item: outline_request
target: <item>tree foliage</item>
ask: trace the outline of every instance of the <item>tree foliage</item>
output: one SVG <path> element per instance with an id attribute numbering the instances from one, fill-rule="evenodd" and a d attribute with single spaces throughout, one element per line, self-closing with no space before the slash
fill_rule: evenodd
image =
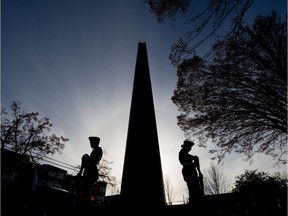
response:
<path id="1" fill-rule="evenodd" d="M 183 62 L 177 69 L 178 82 L 172 100 L 182 113 L 177 117 L 179 127 L 189 136 L 195 136 L 199 138 L 200 146 L 205 146 L 208 139 L 216 145 L 216 149 L 212 149 L 210 153 L 218 153 L 214 156 L 220 161 L 224 158 L 225 154 L 234 150 L 239 153 L 246 155 L 248 160 L 256 153 L 261 153 L 269 155 L 278 162 L 287 163 L 287 145 L 287 51 L 287 30 L 286 21 L 282 22 L 274 11 L 270 16 L 257 16 L 252 29 L 247 25 L 242 24 L 236 37 L 218 41 L 214 46 L 215 55 L 212 61 L 196 56 Z"/>
<path id="2" fill-rule="evenodd" d="M 209 152 L 216 153 L 216 157 L 220 162 L 225 155 L 233 150 L 246 155 L 247 159 L 251 159 L 254 153 L 262 153 L 272 156 L 277 162 L 286 163 L 287 123 L 287 32 L 286 21 L 282 22 L 274 11 L 271 16 L 265 17 L 261 16 L 257 17 L 252 29 L 243 22 L 244 16 L 254 1 L 250 0 L 219 1 L 209 0 L 205 2 L 190 0 L 143 0 L 148 4 L 151 11 L 156 17 L 159 23 L 163 23 L 168 20 L 179 21 L 189 25 L 190 30 L 171 46 L 170 59 L 172 64 L 177 66 L 178 81 L 172 100 L 182 113 L 178 118 L 178 126 L 189 136 L 195 136 L 199 138 L 200 146 L 206 146 L 207 140 L 212 140 L 217 146 Z M 196 49 L 209 39 L 212 49 L 202 57 L 196 56 Z M 210 53 L 214 53 L 210 59 L 206 58 Z"/>
<path id="3" fill-rule="evenodd" d="M 11 105 L 11 114 L 10 118 L 5 107 L 1 107 L 1 148 L 7 148 L 19 154 L 28 155 L 36 161 L 42 159 L 41 155 L 53 154 L 57 152 L 61 153 L 65 146 L 65 143 L 70 140 L 61 136 L 60 137 L 53 133 L 51 133 L 52 124 L 47 117 L 40 118 L 38 112 L 26 112 L 20 108 L 21 102 L 13 101 Z"/>
<path id="4" fill-rule="evenodd" d="M 254 205 L 253 208 L 256 208 L 258 213 L 262 215 L 282 215 L 287 214 L 287 184 L 288 182 L 287 177 L 287 173 L 279 174 L 281 173 L 275 173 L 273 176 L 266 172 L 260 172 L 256 170 L 251 170 L 253 171 L 246 170 L 245 173 L 236 177 L 235 188 L 231 191 L 234 193 L 238 193 L 240 197 L 245 202 L 244 205 Z"/>
<path id="5" fill-rule="evenodd" d="M 195 0 L 144 0 L 144 2 L 148 4 L 151 12 L 155 15 L 159 23 L 163 23 L 167 20 L 171 19 L 174 23 L 178 18 L 178 20 L 182 19 L 185 24 L 189 25 L 190 31 L 188 31 L 174 43 L 171 47 L 170 59 L 172 63 L 176 65 L 180 64 L 183 59 L 187 59 L 191 54 L 195 54 L 196 49 L 206 41 L 209 39 L 210 41 L 219 37 L 225 38 L 232 37 L 232 38 L 236 35 L 241 24 L 246 11 L 250 8 L 254 1 L 252 0 L 209 0 L 206 2 Z M 223 31 L 224 25 L 227 25 L 225 32 Z"/>
<path id="6" fill-rule="evenodd" d="M 236 179 L 234 187 L 232 191 L 233 192 L 237 192 L 247 194 L 258 194 L 271 192 L 274 193 L 280 190 L 287 190 L 287 185 L 288 181 L 287 177 L 287 173 L 285 174 L 276 173 L 273 175 L 268 174 L 270 173 L 265 172 L 261 172 L 257 170 L 246 170 L 245 173 L 240 175 L 236 176 Z"/>

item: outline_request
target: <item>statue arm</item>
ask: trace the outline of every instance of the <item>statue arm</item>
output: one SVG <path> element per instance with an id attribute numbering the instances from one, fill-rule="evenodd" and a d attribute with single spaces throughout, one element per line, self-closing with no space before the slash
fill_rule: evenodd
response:
<path id="1" fill-rule="evenodd" d="M 103 154 L 102 148 L 101 147 L 97 147 L 99 148 L 93 150 L 90 156 L 90 158 L 92 162 L 93 163 L 98 164 L 102 158 Z"/>
<path id="2" fill-rule="evenodd" d="M 97 161 L 97 165 L 99 163 L 102 158 L 103 154 L 102 148 L 100 146 L 99 149 L 99 153 Z"/>
<path id="3" fill-rule="evenodd" d="M 199 156 L 198 158 L 198 156 L 194 156 L 194 158 L 193 159 L 196 166 L 197 172 L 198 170 L 199 175 L 202 175 L 200 168 Z"/>

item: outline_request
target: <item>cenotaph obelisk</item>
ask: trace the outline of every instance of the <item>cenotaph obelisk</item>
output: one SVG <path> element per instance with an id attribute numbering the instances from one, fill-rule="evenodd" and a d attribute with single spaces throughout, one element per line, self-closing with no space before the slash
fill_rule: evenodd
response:
<path id="1" fill-rule="evenodd" d="M 120 197 L 124 206 L 143 206 L 160 207 L 165 206 L 165 194 L 163 180 L 162 169 L 158 137 L 152 90 L 148 60 L 146 44 L 139 42 L 138 47 L 133 87 L 127 137 L 125 154 L 122 177 Z"/>

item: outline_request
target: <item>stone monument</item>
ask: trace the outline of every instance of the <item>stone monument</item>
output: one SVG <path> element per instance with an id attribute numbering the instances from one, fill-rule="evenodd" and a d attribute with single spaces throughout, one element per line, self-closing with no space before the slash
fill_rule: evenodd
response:
<path id="1" fill-rule="evenodd" d="M 146 43 L 139 42 L 138 47 L 135 71 L 132 95 L 128 129 L 125 154 L 122 177 L 120 197 L 124 206 L 142 206 L 161 207 L 166 205 L 161 162 L 155 113 L 149 67 L 147 53 Z"/>

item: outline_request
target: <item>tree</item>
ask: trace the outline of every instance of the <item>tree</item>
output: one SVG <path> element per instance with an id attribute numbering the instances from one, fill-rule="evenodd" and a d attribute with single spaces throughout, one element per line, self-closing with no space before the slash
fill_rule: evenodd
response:
<path id="1" fill-rule="evenodd" d="M 246 170 L 245 173 L 236 177 L 235 186 L 232 192 L 234 193 L 238 193 L 240 198 L 247 202 L 245 205 L 254 205 L 254 207 L 260 207 L 257 209 L 264 211 L 265 209 L 267 215 L 279 215 L 270 213 L 279 213 L 279 212 L 287 214 L 287 182 L 288 184 L 287 176 L 287 172 L 283 175 L 276 173 L 273 176 L 266 172 L 260 172 L 257 170 L 251 170 L 253 171 Z M 267 214 L 268 211 L 270 214 Z"/>
<path id="2" fill-rule="evenodd" d="M 104 158 L 102 158 L 99 163 L 98 165 L 99 175 L 99 181 L 103 181 L 107 183 L 107 185 L 111 187 L 112 188 L 116 188 L 117 184 L 116 178 L 115 176 L 111 176 L 111 171 L 112 169 L 110 165 L 114 162 L 110 162 L 106 159 Z M 105 150 L 103 153 L 105 154 Z"/>
<path id="3" fill-rule="evenodd" d="M 245 170 L 244 174 L 243 174 L 236 176 L 236 179 L 234 187 L 232 191 L 232 192 L 236 193 L 234 192 L 249 194 L 255 193 L 253 194 L 267 193 L 267 191 L 271 190 L 271 192 L 275 192 L 279 190 L 287 190 L 288 179 L 287 178 L 287 173 L 283 173 L 281 176 L 281 173 L 276 173 L 272 175 L 267 172 L 261 172 L 256 169 L 257 170 Z"/>
<path id="4" fill-rule="evenodd" d="M 18 101 L 13 101 L 11 107 L 11 117 L 6 117 L 8 113 L 5 107 L 1 107 L 1 149 L 6 148 L 11 150 L 19 154 L 26 155 L 30 156 L 33 160 L 38 160 L 42 159 L 41 155 L 53 154 L 57 152 L 61 153 L 65 146 L 65 143 L 70 140 L 61 136 L 60 137 L 53 133 L 51 134 L 52 125 L 48 117 L 39 118 L 39 112 L 26 112 L 20 108 L 21 103 Z"/>
<path id="5" fill-rule="evenodd" d="M 218 164 L 217 166 L 213 161 L 212 163 L 211 161 L 210 166 L 208 169 L 204 170 L 204 188 L 205 194 L 219 194 L 228 192 L 226 178 L 223 172 L 220 168 Z"/>
<path id="6" fill-rule="evenodd" d="M 285 164 L 287 160 L 287 115 L 287 28 L 286 21 L 282 22 L 274 11 L 266 17 L 259 15 L 256 19 L 252 28 L 245 24 L 241 25 L 236 37 L 218 41 L 214 46 L 215 54 L 213 60 L 209 61 L 197 56 L 184 61 L 177 69 L 178 82 L 172 100 L 182 113 L 177 117 L 179 127 L 185 132 L 186 136 L 196 136 L 199 140 L 199 145 L 205 147 L 208 140 L 216 145 L 216 149 L 211 149 L 209 153 L 216 153 L 216 157 L 220 162 L 226 154 L 232 151 L 245 155 L 247 159 L 251 159 L 254 153 L 262 153 L 270 156 L 278 162 Z"/>
<path id="7" fill-rule="evenodd" d="M 168 205 L 172 205 L 172 204 L 174 200 L 174 194 L 175 196 L 173 188 L 171 184 L 170 178 L 167 175 L 164 180 L 165 193 L 166 195 Z"/>
<path id="8" fill-rule="evenodd" d="M 148 4 L 150 11 L 156 16 L 158 23 L 163 23 L 169 19 L 173 22 L 180 19 L 183 19 L 183 23 L 187 24 L 192 29 L 187 32 L 174 43 L 171 47 L 171 52 L 169 58 L 174 65 L 179 65 L 183 59 L 189 58 L 191 54 L 195 54 L 195 50 L 207 40 L 211 40 L 219 37 L 226 38 L 232 38 L 238 33 L 238 29 L 246 12 L 254 2 L 253 0 L 238 0 L 230 1 L 224 0 L 218 1 L 212 0 L 206 1 L 203 5 L 203 1 L 193 0 L 144 0 L 144 2 Z M 224 24 L 228 26 L 224 31 L 223 32 Z"/>

